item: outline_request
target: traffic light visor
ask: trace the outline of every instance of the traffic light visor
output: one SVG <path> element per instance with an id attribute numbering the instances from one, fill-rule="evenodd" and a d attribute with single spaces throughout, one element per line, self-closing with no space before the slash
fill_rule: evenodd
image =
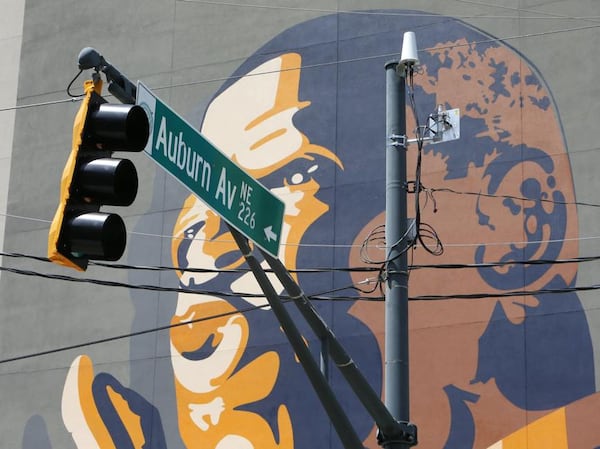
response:
<path id="1" fill-rule="evenodd" d="M 66 240 L 70 242 L 70 253 L 77 257 L 85 257 L 97 260 L 117 261 L 122 255 L 126 246 L 126 229 L 123 221 L 119 215 L 97 212 L 90 212 L 75 216 L 67 220 L 65 224 L 65 234 Z"/>
<path id="2" fill-rule="evenodd" d="M 103 149 L 138 152 L 143 150 L 147 142 L 149 135 L 149 123 L 147 115 L 143 108 L 137 105 L 116 104 L 104 103 L 90 112 L 89 120 L 88 124 L 87 137 L 94 142 L 102 145 Z"/>
<path id="3" fill-rule="evenodd" d="M 138 182 L 137 171 L 134 164 L 129 159 L 103 158 L 98 158 L 90 161 L 81 165 L 77 173 L 75 184 L 79 189 L 78 194 L 84 197 L 88 197 L 92 202 L 97 202 L 108 205 L 121 206 L 128 206 L 132 204 L 137 194 L 138 186 Z"/>

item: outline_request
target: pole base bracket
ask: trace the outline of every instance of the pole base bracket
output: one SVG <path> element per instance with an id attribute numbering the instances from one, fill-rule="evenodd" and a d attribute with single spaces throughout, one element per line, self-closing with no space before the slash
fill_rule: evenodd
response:
<path id="1" fill-rule="evenodd" d="M 385 434 L 379 429 L 377 433 L 377 441 L 379 445 L 386 449 L 403 449 L 418 445 L 418 438 L 417 427 L 415 424 L 408 422 L 397 422 L 396 429 L 390 434 Z"/>

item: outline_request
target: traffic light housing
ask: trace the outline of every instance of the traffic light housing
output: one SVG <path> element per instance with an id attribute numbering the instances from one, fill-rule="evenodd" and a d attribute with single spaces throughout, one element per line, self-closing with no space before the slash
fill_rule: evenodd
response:
<path id="1" fill-rule="evenodd" d="M 49 231 L 48 256 L 52 262 L 82 271 L 87 268 L 89 260 L 118 260 L 123 254 L 126 244 L 126 229 L 122 219 L 118 214 L 99 212 L 103 205 L 119 206 L 130 206 L 135 199 L 138 187 L 137 171 L 131 160 L 112 158 L 113 151 L 138 152 L 144 150 L 149 134 L 149 121 L 144 109 L 137 105 L 121 104 L 111 104 L 101 97 L 102 81 L 97 78 L 84 83 L 84 99 L 74 121 L 72 148 L 61 178 L 60 202 Z"/>

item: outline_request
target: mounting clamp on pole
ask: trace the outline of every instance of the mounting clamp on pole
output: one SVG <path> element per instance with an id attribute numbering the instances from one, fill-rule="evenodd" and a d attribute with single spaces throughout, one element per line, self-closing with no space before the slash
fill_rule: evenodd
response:
<path id="1" fill-rule="evenodd" d="M 406 148 L 406 145 L 408 141 L 406 137 L 406 135 L 402 135 L 392 134 L 388 137 L 391 143 L 389 144 L 395 147 L 402 147 Z"/>
<path id="2" fill-rule="evenodd" d="M 78 65 L 81 70 L 90 69 L 94 68 L 97 72 L 101 71 L 105 73 L 108 83 L 108 90 L 120 101 L 125 104 L 135 104 L 136 94 L 136 86 L 114 66 L 109 63 L 98 51 L 91 47 L 86 47 L 81 50 L 78 57 Z"/>

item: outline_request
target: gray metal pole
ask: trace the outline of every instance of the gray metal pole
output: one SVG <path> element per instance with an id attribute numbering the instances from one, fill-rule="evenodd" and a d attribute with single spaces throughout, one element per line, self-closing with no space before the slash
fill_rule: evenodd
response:
<path id="1" fill-rule="evenodd" d="M 393 61 L 386 64 L 386 191 L 386 209 L 385 232 L 387 255 L 387 271 L 385 309 L 385 404 L 396 420 L 409 423 L 409 356 L 408 333 L 408 269 L 406 247 L 408 243 L 407 232 L 406 151 L 405 75 L 399 62 Z M 406 448 L 411 446 L 401 442 L 389 445 L 393 448 Z"/>

